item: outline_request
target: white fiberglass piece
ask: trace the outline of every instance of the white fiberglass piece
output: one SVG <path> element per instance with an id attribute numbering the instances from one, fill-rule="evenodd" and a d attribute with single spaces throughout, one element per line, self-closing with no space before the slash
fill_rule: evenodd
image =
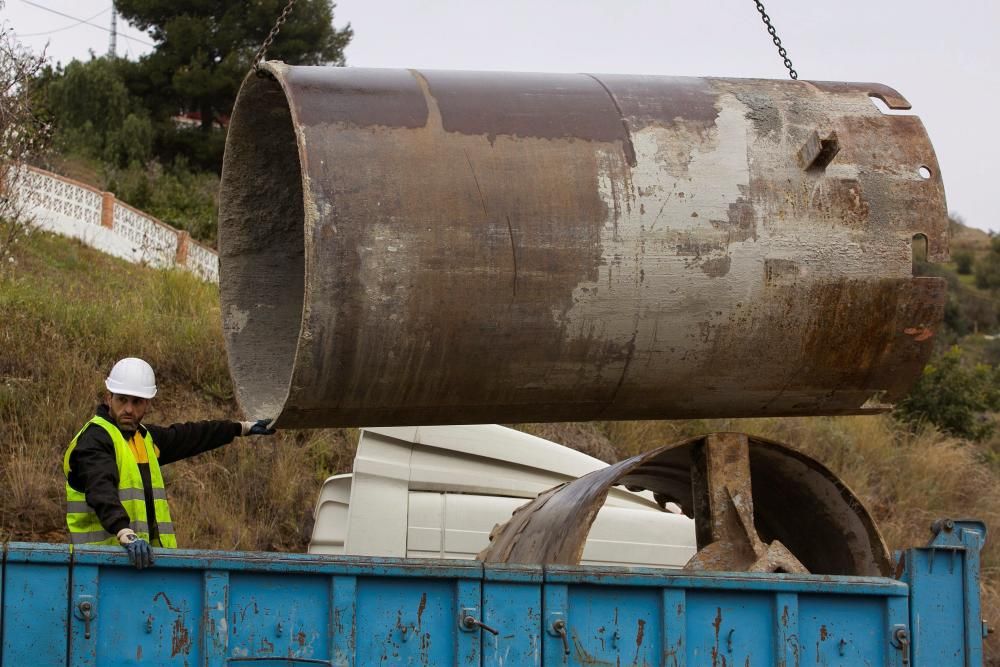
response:
<path id="1" fill-rule="evenodd" d="M 352 473 L 327 478 L 315 508 L 310 553 L 446 559 L 470 559 L 488 545 L 488 536 L 494 525 L 506 521 L 514 510 L 544 490 L 606 466 L 604 462 L 555 443 L 497 425 L 370 428 L 362 431 Z M 636 493 L 614 487 L 592 527 L 583 555 L 583 564 L 682 567 L 696 551 L 694 522 L 685 516 L 661 509 L 648 492 Z"/>

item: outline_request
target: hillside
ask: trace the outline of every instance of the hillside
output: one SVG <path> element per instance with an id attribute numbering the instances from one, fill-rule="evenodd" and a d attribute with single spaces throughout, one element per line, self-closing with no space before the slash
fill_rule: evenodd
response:
<path id="1" fill-rule="evenodd" d="M 115 359 L 131 355 L 147 358 L 157 370 L 160 390 L 147 421 L 155 423 L 237 417 L 222 342 L 217 288 L 178 271 L 159 271 L 124 263 L 64 239 L 36 233 L 18 248 L 16 261 L 0 269 L 0 480 L 6 492 L 0 496 L 0 540 L 64 540 L 64 481 L 60 468 L 64 447 L 92 413 L 103 389 L 103 377 Z M 927 542 L 931 520 L 941 517 L 974 517 L 1000 528 L 1000 469 L 990 451 L 996 444 L 963 442 L 928 428 L 911 434 L 889 415 L 863 417 L 523 425 L 524 429 L 611 461 L 697 433 L 719 430 L 740 430 L 780 440 L 808 452 L 842 476 L 872 511 L 892 549 Z M 180 544 L 198 548 L 303 551 L 308 540 L 313 502 L 325 476 L 349 470 L 358 433 L 351 429 L 281 432 L 272 438 L 243 442 L 165 469 Z M 993 626 L 1000 622 L 1000 553 L 995 540 L 988 543 L 984 559 L 984 609 Z"/>
<path id="2" fill-rule="evenodd" d="M 990 246 L 990 237 L 988 233 L 982 230 L 964 225 L 962 222 L 953 219 L 949 227 L 950 245 L 952 252 L 966 250 L 972 251 L 978 254 L 984 253 L 988 251 Z"/>

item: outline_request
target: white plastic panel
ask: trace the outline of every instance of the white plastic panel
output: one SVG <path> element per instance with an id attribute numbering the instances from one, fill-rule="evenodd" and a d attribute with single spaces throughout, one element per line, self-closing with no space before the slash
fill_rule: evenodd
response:
<path id="1" fill-rule="evenodd" d="M 347 532 L 349 505 L 352 482 L 352 474 L 342 474 L 327 479 L 322 488 L 314 514 L 314 530 L 309 549 L 310 553 L 320 554 L 341 555 L 345 553 L 345 544 Z"/>
<path id="2" fill-rule="evenodd" d="M 489 534 L 495 524 L 505 522 L 514 510 L 526 501 L 522 499 L 464 494 L 448 494 L 429 492 L 410 492 L 409 503 L 406 556 L 413 558 L 474 558 L 489 542 Z M 695 553 L 694 524 L 688 517 L 648 509 L 604 507 L 598 515 L 585 548 L 582 563 L 597 565 L 635 565 L 665 567 L 682 567 Z"/>
<path id="3" fill-rule="evenodd" d="M 488 543 L 488 536 L 495 525 L 507 521 L 515 509 L 546 489 L 606 466 L 604 462 L 546 440 L 496 425 L 370 428 L 362 432 L 353 474 L 328 478 L 317 502 L 310 553 L 319 553 L 424 558 L 474 558 Z M 614 487 L 593 526 L 583 556 L 583 563 L 681 567 L 695 552 L 694 522 L 684 516 L 660 511 L 648 493 L 636 493 Z"/>

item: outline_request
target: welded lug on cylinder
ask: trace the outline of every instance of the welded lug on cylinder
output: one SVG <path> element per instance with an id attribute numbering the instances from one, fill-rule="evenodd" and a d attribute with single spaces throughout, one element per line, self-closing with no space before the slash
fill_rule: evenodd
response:
<path id="1" fill-rule="evenodd" d="M 835 132 L 830 132 L 826 138 L 821 139 L 818 132 L 814 131 L 800 150 L 798 156 L 801 164 L 806 171 L 822 171 L 829 165 L 840 150 L 839 143 Z"/>
<path id="2" fill-rule="evenodd" d="M 699 552 L 686 564 L 685 569 L 702 570 L 807 573 L 808 571 L 781 542 L 776 540 L 767 544 L 760 538 L 755 527 L 749 456 L 749 443 L 746 435 L 739 433 L 725 433 L 709 435 L 702 444 L 693 448 L 691 473 L 694 517 Z"/>

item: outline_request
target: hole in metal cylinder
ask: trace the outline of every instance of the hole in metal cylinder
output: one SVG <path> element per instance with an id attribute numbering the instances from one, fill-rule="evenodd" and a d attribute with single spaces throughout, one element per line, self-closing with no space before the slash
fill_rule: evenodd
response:
<path id="1" fill-rule="evenodd" d="M 913 235 L 911 242 L 911 246 L 912 258 L 911 262 L 913 275 L 921 275 L 919 269 L 919 265 L 927 262 L 928 252 L 928 239 L 926 235 L 922 233 L 918 233 Z"/>

